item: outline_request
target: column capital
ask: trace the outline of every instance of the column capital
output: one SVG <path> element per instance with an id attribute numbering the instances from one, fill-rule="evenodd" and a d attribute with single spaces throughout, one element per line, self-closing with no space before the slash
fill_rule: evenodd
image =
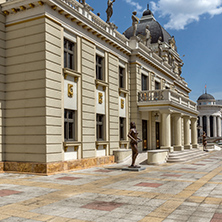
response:
<path id="1" fill-rule="evenodd" d="M 182 117 L 182 113 L 172 113 L 172 116 L 175 116 Z"/>
<path id="2" fill-rule="evenodd" d="M 193 116 L 190 117 L 191 121 L 197 121 L 198 119 L 198 117 L 191 117 Z"/>
<path id="3" fill-rule="evenodd" d="M 168 109 L 163 109 L 158 111 L 162 114 L 172 114 L 173 113 L 172 110 Z"/>
<path id="4" fill-rule="evenodd" d="M 182 118 L 187 119 L 189 119 L 190 121 L 191 117 L 192 116 L 186 115 L 182 115 Z"/>

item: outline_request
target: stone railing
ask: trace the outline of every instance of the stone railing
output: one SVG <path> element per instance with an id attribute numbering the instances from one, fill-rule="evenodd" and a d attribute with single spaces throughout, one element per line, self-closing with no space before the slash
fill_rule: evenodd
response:
<path id="1" fill-rule="evenodd" d="M 196 103 L 191 100 L 176 92 L 169 89 L 164 89 L 166 90 L 156 90 L 144 91 L 138 92 L 138 102 L 143 102 L 162 101 L 170 101 L 180 105 L 184 106 L 193 110 L 197 110 L 197 108 Z"/>
<path id="2" fill-rule="evenodd" d="M 94 14 L 91 10 L 93 10 L 87 3 L 84 7 L 82 4 L 75 0 L 59 0 L 65 3 L 78 12 L 87 18 L 97 26 L 101 28 L 123 43 L 127 46 L 129 45 L 129 41 L 124 35 L 120 33 L 116 30 L 118 28 L 113 24 L 109 24 L 107 23 L 98 16 Z"/>

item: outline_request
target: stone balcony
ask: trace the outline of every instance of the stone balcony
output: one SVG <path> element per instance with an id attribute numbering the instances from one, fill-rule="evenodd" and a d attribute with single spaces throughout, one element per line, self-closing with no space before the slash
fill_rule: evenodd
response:
<path id="1" fill-rule="evenodd" d="M 137 104 L 141 111 L 145 110 L 150 111 L 154 111 L 158 109 L 167 109 L 171 108 L 186 111 L 184 112 L 198 113 L 197 108 L 197 104 L 188 98 L 176 92 L 169 89 L 164 89 L 166 90 L 156 90 L 142 91 L 138 92 L 138 102 Z"/>

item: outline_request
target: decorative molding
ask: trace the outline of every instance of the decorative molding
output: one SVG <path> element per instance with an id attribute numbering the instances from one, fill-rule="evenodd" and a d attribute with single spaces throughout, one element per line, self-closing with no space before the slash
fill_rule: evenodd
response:
<path id="1" fill-rule="evenodd" d="M 124 103 L 125 103 L 124 99 L 121 99 L 121 109 L 124 109 Z"/>
<path id="2" fill-rule="evenodd" d="M 99 146 L 103 146 L 103 149 L 106 149 L 109 143 L 108 141 L 98 141 L 94 142 L 96 143 L 96 148 L 98 151 Z"/>
<path id="3" fill-rule="evenodd" d="M 65 78 L 66 79 L 68 75 L 74 77 L 75 78 L 74 81 L 76 82 L 79 80 L 77 79 L 81 77 L 81 73 L 78 72 L 74 70 L 67 68 L 63 68 L 64 79 Z"/>
<path id="4" fill-rule="evenodd" d="M 101 104 L 103 103 L 103 95 L 100 91 L 98 94 L 98 103 Z"/>
<path id="5" fill-rule="evenodd" d="M 68 97 L 72 98 L 73 96 L 73 85 L 72 84 L 68 84 Z"/>
<path id="6" fill-rule="evenodd" d="M 96 87 L 97 89 L 99 85 L 102 86 L 104 91 L 105 91 L 106 87 L 110 86 L 109 85 L 109 84 L 101 80 L 97 79 L 95 81 Z"/>
<path id="7" fill-rule="evenodd" d="M 129 95 L 129 90 L 127 90 L 123 88 L 119 88 L 119 96 L 122 92 L 124 95 L 125 98 L 128 93 Z"/>

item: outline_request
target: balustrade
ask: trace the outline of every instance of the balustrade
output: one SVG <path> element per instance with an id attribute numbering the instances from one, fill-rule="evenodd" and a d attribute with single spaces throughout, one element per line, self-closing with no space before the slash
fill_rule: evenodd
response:
<path id="1" fill-rule="evenodd" d="M 138 92 L 138 102 L 142 102 L 161 101 L 169 101 L 174 102 L 181 105 L 191 109 L 196 110 L 196 103 L 187 98 L 180 94 L 176 92 L 169 89 L 164 89 L 166 90 L 156 90 L 142 91 Z"/>

